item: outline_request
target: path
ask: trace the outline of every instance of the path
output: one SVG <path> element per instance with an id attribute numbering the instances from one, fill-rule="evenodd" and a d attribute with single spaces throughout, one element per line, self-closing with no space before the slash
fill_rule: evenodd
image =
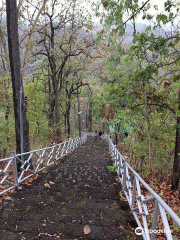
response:
<path id="1" fill-rule="evenodd" d="M 64 158 L 61 162 L 54 166 L 46 173 L 41 173 L 37 179 L 32 182 L 32 185 L 26 187 L 11 195 L 12 199 L 4 201 L 0 212 L 0 240 L 48 240 L 52 239 L 69 240 L 88 240 L 116 240 L 137 239 L 134 232 L 129 231 L 126 225 L 135 223 L 126 202 L 121 201 L 119 196 L 120 186 L 116 181 L 116 174 L 108 171 L 107 166 L 112 165 L 106 142 L 93 142 L 92 139 L 88 139 L 87 143 L 75 150 L 74 153 Z M 91 231 L 88 235 L 84 235 L 83 229 L 85 225 L 89 226 Z"/>

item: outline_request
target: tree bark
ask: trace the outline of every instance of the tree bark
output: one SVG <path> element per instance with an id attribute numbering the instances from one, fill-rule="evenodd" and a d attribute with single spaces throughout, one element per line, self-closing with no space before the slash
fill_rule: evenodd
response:
<path id="1" fill-rule="evenodd" d="M 177 190 L 179 186 L 180 172 L 180 116 L 177 116 L 177 120 L 176 133 L 175 145 L 174 158 L 173 170 L 172 185 L 171 189 L 173 190 Z M 178 109 L 180 112 L 180 87 L 179 90 L 179 105 Z"/>
<path id="2" fill-rule="evenodd" d="M 74 102 L 74 137 L 76 138 L 77 137 L 76 132 L 76 104 Z"/>
<path id="3" fill-rule="evenodd" d="M 19 45 L 18 24 L 18 18 L 17 1 L 6 0 L 7 25 L 8 42 L 9 52 L 10 67 L 13 92 L 14 113 L 15 119 L 16 144 L 16 152 L 19 153 L 21 152 L 21 147 L 20 142 L 21 144 L 20 131 L 20 78 L 20 56 Z M 24 135 L 24 152 L 26 152 L 30 150 L 29 128 L 29 123 L 26 114 L 25 104 L 22 104 L 23 117 Z M 23 94 L 22 99 L 24 103 L 24 92 Z"/>
<path id="4" fill-rule="evenodd" d="M 81 137 L 81 115 L 80 111 L 81 113 L 80 104 L 79 95 L 78 84 L 77 87 L 77 96 L 78 110 L 78 118 L 79 132 L 79 137 Z"/>
<path id="5" fill-rule="evenodd" d="M 54 108 L 55 102 L 54 104 L 54 99 L 52 99 L 52 94 L 51 85 L 50 78 L 48 78 L 48 95 L 50 96 L 48 96 L 49 112 L 48 116 L 49 120 L 48 126 L 51 127 L 54 125 Z"/>
<path id="6" fill-rule="evenodd" d="M 90 101 L 89 106 L 89 132 L 92 132 L 92 101 Z"/>
<path id="7" fill-rule="evenodd" d="M 88 129 L 89 123 L 88 119 L 89 121 L 88 110 L 88 105 L 87 103 L 86 114 L 86 120 L 85 118 L 86 121 L 85 123 L 86 129 L 85 129 L 87 133 Z"/>
<path id="8" fill-rule="evenodd" d="M 55 55 L 55 42 L 54 44 L 55 29 L 53 25 L 51 17 L 50 19 L 51 19 L 50 25 L 51 31 L 51 35 L 50 39 L 51 45 L 52 50 L 51 53 L 48 53 L 49 55 L 48 59 L 50 64 L 52 75 L 53 87 L 54 99 L 55 123 L 55 139 L 57 143 L 61 143 L 62 141 L 62 137 L 60 125 L 60 113 L 59 96 L 59 81 L 56 74 L 56 59 L 54 53 Z"/>
<path id="9" fill-rule="evenodd" d="M 67 114 L 65 112 L 64 117 L 64 126 L 65 128 L 64 133 L 66 137 L 67 131 Z"/>
<path id="10" fill-rule="evenodd" d="M 115 125 L 115 145 L 119 144 L 118 143 L 118 127 L 116 123 Z"/>
<path id="11" fill-rule="evenodd" d="M 152 147 L 151 132 L 151 126 L 150 119 L 150 115 L 147 102 L 147 93 L 145 90 L 145 103 L 146 101 L 145 107 L 145 111 L 147 124 L 148 130 L 148 136 L 149 152 L 149 171 L 152 172 L 152 158 L 153 160 L 152 155 Z"/>
<path id="12" fill-rule="evenodd" d="M 70 104 L 68 104 L 67 115 L 67 128 L 68 138 L 70 138 L 71 131 L 70 120 Z"/>
<path id="13" fill-rule="evenodd" d="M 55 89 L 55 120 L 56 136 L 56 142 L 58 143 L 62 142 L 62 139 L 60 125 L 60 114 L 59 99 L 59 95 L 58 86 L 56 86 Z"/>

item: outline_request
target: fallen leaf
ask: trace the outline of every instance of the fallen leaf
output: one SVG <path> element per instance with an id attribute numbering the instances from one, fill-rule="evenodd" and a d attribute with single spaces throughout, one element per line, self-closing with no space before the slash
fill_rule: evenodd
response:
<path id="1" fill-rule="evenodd" d="M 176 205 L 172 207 L 173 211 L 175 211 L 179 210 L 179 207 Z"/>
<path id="2" fill-rule="evenodd" d="M 51 185 L 54 185 L 55 183 L 51 181 L 49 181 L 50 186 Z"/>
<path id="3" fill-rule="evenodd" d="M 44 184 L 45 187 L 50 188 L 50 187 L 49 183 Z"/>
<path id="4" fill-rule="evenodd" d="M 7 200 L 12 200 L 12 198 L 8 196 L 3 199 Z"/>
<path id="5" fill-rule="evenodd" d="M 120 198 L 124 201 L 128 201 L 127 200 L 122 191 L 120 191 L 119 194 Z"/>
<path id="6" fill-rule="evenodd" d="M 84 228 L 84 234 L 86 234 L 86 235 L 90 233 L 91 231 L 90 227 L 87 225 L 85 225 Z"/>
<path id="7" fill-rule="evenodd" d="M 120 229 L 124 229 L 124 228 L 121 224 L 119 227 Z"/>

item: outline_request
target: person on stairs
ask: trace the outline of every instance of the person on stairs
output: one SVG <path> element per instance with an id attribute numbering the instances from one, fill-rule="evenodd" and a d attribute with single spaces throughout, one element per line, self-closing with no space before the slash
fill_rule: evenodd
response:
<path id="1" fill-rule="evenodd" d="M 98 133 L 96 129 L 93 135 L 94 135 L 94 141 L 97 141 L 98 135 Z"/>
<path id="2" fill-rule="evenodd" d="M 101 141 L 102 137 L 101 139 L 102 135 L 102 133 L 101 129 L 98 133 L 100 141 Z"/>

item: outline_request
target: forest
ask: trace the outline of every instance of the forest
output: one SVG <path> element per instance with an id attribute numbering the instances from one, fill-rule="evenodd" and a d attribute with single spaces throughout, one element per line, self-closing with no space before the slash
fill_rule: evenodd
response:
<path id="1" fill-rule="evenodd" d="M 0 158 L 10 157 L 13 150 L 20 154 L 22 147 L 24 152 L 58 143 L 86 132 L 92 132 L 97 129 L 111 134 L 114 141 L 120 150 L 129 157 L 129 161 L 137 171 L 149 182 L 156 187 L 161 183 L 163 188 L 173 191 L 176 196 L 180 198 L 180 188 L 179 184 L 180 174 L 180 74 L 179 70 L 180 62 L 180 4 L 178 0 L 167 0 L 159 1 L 149 0 L 145 1 L 135 0 L 106 0 L 98 1 L 69 0 L 65 1 L 53 0 L 21 0 L 17 1 L 1 0 L 0 5 Z M 20 126 L 21 116 L 23 120 L 23 146 L 21 146 L 21 130 Z"/>

